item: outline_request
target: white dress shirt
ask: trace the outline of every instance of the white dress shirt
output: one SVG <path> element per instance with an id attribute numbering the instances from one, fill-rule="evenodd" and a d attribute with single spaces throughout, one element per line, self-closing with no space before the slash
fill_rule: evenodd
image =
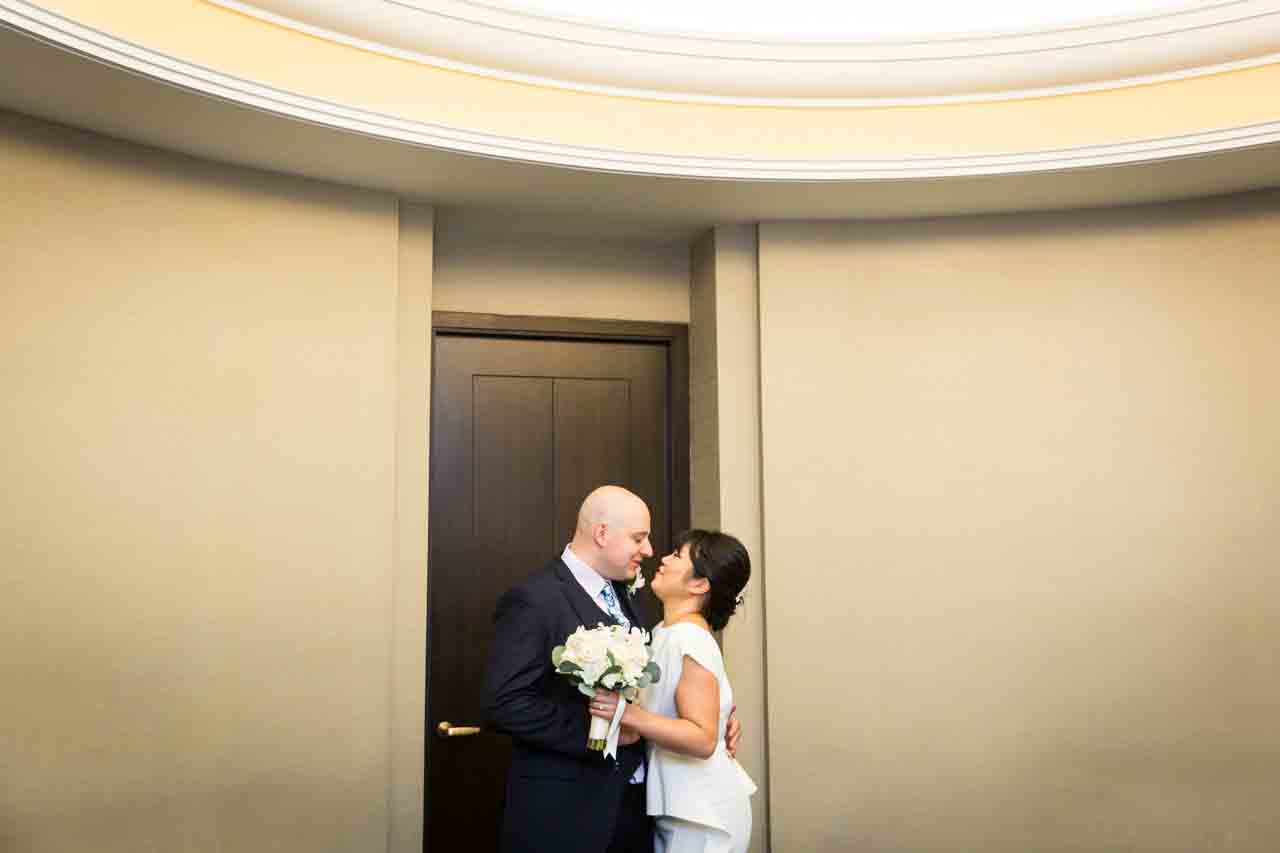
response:
<path id="1" fill-rule="evenodd" d="M 572 550 L 571 545 L 566 545 L 561 557 L 575 579 L 600 610 L 607 616 L 612 618 L 600 597 L 601 592 L 607 584 L 607 580 L 577 556 Z M 589 628 L 594 626 L 584 626 Z"/>
<path id="2" fill-rule="evenodd" d="M 606 617 L 612 619 L 599 594 L 609 582 L 583 561 L 572 551 L 571 545 L 566 545 L 561 558 L 577 582 Z M 629 784 L 638 784 L 645 782 L 645 763 L 642 761 L 631 778 Z M 584 626 L 590 628 L 596 626 Z"/>

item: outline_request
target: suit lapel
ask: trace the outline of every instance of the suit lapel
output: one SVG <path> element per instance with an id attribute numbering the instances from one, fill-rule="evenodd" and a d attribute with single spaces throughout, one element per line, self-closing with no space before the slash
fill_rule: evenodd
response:
<path id="1" fill-rule="evenodd" d="M 599 623 L 616 624 L 615 620 L 596 604 L 577 581 L 561 558 L 554 562 L 554 571 L 562 586 L 562 592 L 571 608 L 576 614 L 581 625 L 588 628 L 593 628 Z"/>

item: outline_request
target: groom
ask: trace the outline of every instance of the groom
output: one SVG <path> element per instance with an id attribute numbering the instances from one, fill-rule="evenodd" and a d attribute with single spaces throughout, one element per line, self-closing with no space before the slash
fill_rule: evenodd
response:
<path id="1" fill-rule="evenodd" d="M 495 634 L 486 675 L 486 714 L 493 728 L 511 735 L 513 746 L 500 848 L 505 853 L 652 853 L 652 820 L 647 816 L 644 789 L 644 744 L 624 730 L 616 761 L 586 749 L 588 726 L 587 700 L 567 679 L 554 673 L 550 652 L 580 626 L 601 624 L 638 624 L 627 590 L 643 559 L 652 555 L 649 509 L 639 497 L 619 486 L 604 486 L 593 491 L 581 506 L 573 539 L 558 558 L 499 598 L 494 618 Z M 730 746 L 736 746 L 739 726 L 730 720 Z"/>

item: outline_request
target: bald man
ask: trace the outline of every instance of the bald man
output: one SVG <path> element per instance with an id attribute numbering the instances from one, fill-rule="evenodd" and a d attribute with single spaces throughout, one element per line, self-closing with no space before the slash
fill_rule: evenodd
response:
<path id="1" fill-rule="evenodd" d="M 643 746 L 633 735 L 624 735 L 616 762 L 586 748 L 589 719 L 585 697 L 565 678 L 554 673 L 550 651 L 580 626 L 617 623 L 602 592 L 607 586 L 620 613 L 629 624 L 640 624 L 626 592 L 643 559 L 652 555 L 649 509 L 639 497 L 616 485 L 593 490 L 581 506 L 573 539 L 558 558 L 501 597 L 495 611 L 495 633 L 486 676 L 487 716 L 492 727 L 513 737 L 513 756 L 508 781 L 500 849 L 506 853 L 652 853 L 652 822 L 645 812 Z"/>

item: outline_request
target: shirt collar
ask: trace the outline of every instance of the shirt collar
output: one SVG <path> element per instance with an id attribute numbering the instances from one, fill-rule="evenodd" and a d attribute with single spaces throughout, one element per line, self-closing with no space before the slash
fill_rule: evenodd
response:
<path id="1" fill-rule="evenodd" d="M 570 546 L 566 545 L 561 558 L 577 582 L 592 599 L 599 604 L 599 594 L 608 582 L 573 552 Z"/>

